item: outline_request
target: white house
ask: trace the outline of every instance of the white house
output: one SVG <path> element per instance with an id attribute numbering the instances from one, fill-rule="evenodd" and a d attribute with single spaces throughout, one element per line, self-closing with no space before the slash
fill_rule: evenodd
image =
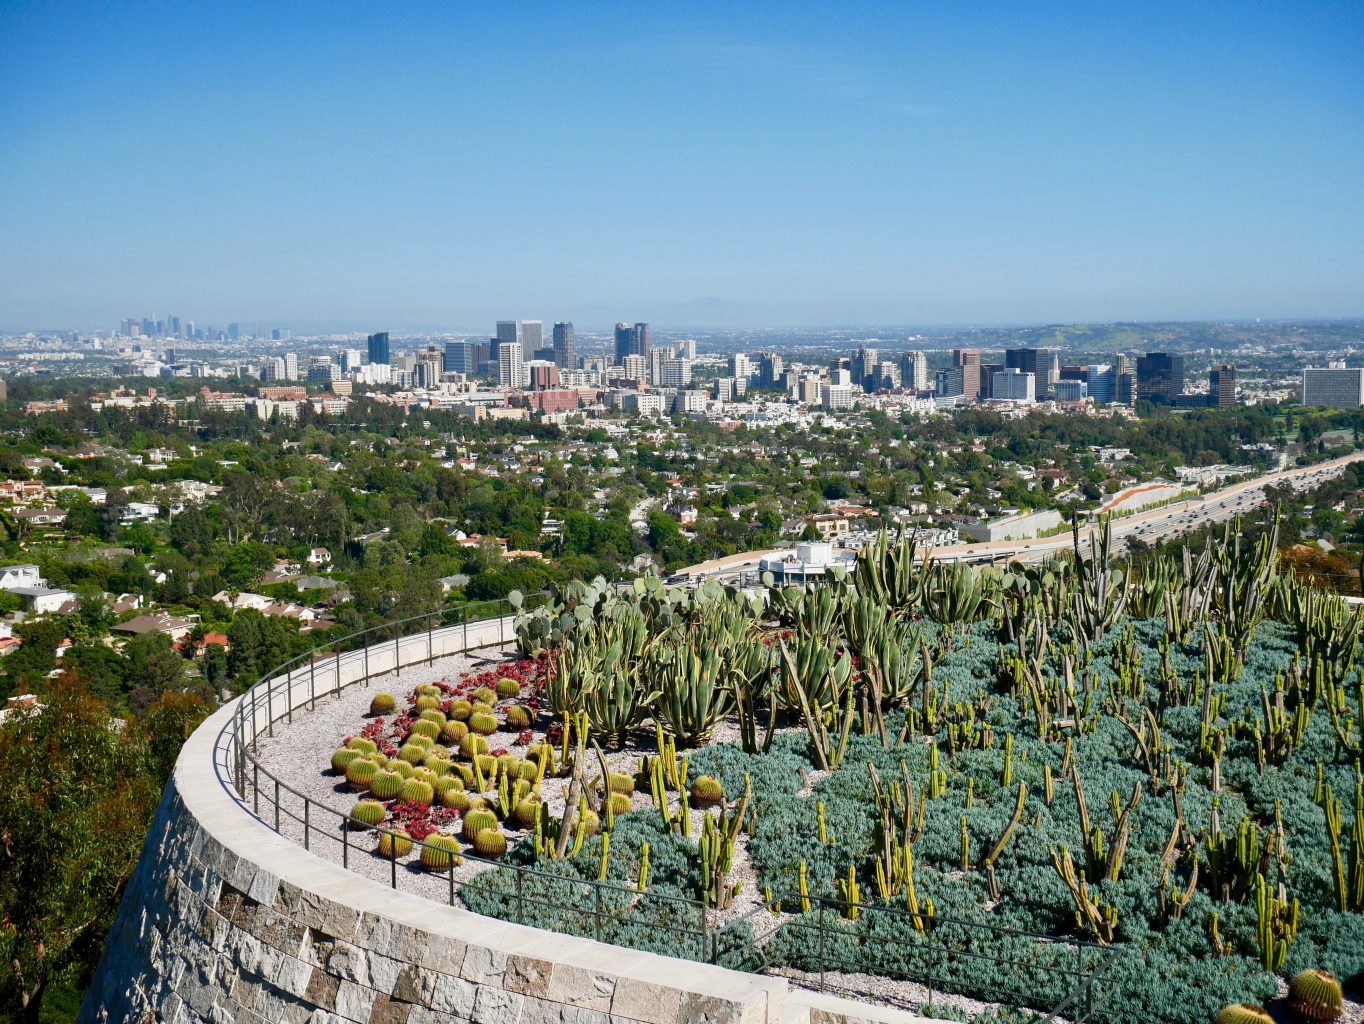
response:
<path id="1" fill-rule="evenodd" d="M 42 576 L 39 567 L 35 564 L 17 564 L 0 567 L 0 590 L 7 590 L 11 591 L 26 587 L 40 587 L 45 586 L 45 581 Z"/>
<path id="2" fill-rule="evenodd" d="M 36 613 L 50 613 L 59 611 L 67 602 L 75 600 L 75 595 L 67 590 L 42 586 L 10 587 L 10 592 L 20 597 L 26 608 Z"/>

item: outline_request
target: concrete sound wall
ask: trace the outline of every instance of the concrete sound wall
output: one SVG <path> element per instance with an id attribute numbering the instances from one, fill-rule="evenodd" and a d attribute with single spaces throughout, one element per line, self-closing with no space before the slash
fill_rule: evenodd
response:
<path id="1" fill-rule="evenodd" d="M 184 747 L 121 905 L 98 973 L 82 1008 L 80 1022 L 167 1022 L 171 1024 L 418 1024 L 456 1022 L 487 1024 L 689 1024 L 862 1024 L 910 1024 L 920 1017 L 792 989 L 784 979 L 746 974 L 494 920 L 386 887 L 313 855 L 275 833 L 244 806 L 228 785 L 220 733 L 236 710 L 229 704 L 205 722 Z M 415 644 L 411 655 L 389 642 L 390 664 L 420 660 Z M 297 691 L 291 682 L 284 698 L 288 708 L 305 699 L 314 678 Z M 351 675 L 336 663 L 337 678 Z"/>

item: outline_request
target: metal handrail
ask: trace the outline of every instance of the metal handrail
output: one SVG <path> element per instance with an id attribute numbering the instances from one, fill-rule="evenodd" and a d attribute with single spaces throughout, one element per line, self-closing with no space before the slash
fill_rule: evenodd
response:
<path id="1" fill-rule="evenodd" d="M 504 599 L 469 604 L 373 625 L 319 645 L 266 672 L 238 699 L 237 706 L 215 741 L 215 771 L 222 785 L 247 812 L 278 834 L 285 819 L 303 825 L 303 848 L 311 850 L 314 835 L 342 844 L 342 866 L 349 868 L 352 831 L 398 836 L 398 829 L 360 822 L 348 813 L 312 798 L 284 782 L 262 765 L 250 749 L 280 721 L 292 720 L 297 671 L 308 668 L 308 709 L 317 699 L 384 674 L 458 654 L 507 644 L 512 605 Z M 591 891 L 591 906 L 577 905 L 579 914 L 592 917 L 591 936 L 601 940 L 604 923 L 653 923 L 625 913 L 644 900 L 659 906 L 675 906 L 689 918 L 695 913 L 695 928 L 674 920 L 668 923 L 668 934 L 699 938 L 702 958 L 712 963 L 734 962 L 737 969 L 762 970 L 768 965 L 759 945 L 783 927 L 819 931 L 821 988 L 824 984 L 826 910 L 867 912 L 915 917 L 910 911 L 873 902 L 853 904 L 834 898 L 809 895 L 810 905 L 820 907 L 817 925 L 792 919 L 736 948 L 727 942 L 764 911 L 779 915 L 782 899 L 767 899 L 739 917 L 720 925 L 702 901 L 606 880 L 574 877 L 536 867 L 486 859 L 461 850 L 457 858 L 514 873 L 514 891 L 502 894 L 515 902 L 517 923 L 526 923 L 526 906 L 564 910 L 563 903 L 546 901 L 526 892 L 527 880 L 583 887 Z M 1048 1019 L 1083 997 L 1088 1013 L 1077 1020 L 1092 1020 L 1093 985 L 1110 961 L 1105 948 L 1079 939 L 1062 939 L 999 925 L 921 913 L 916 916 L 931 923 L 930 932 L 943 925 L 952 925 L 1076 948 L 1081 963 L 1077 969 L 1027 963 L 978 952 L 938 947 L 937 952 L 1026 966 L 1075 977 L 1076 985 Z M 435 652 L 436 623 L 453 615 L 461 619 L 439 629 L 465 628 L 464 642 L 456 649 Z M 406 629 L 416 622 L 426 624 L 426 657 L 403 663 L 403 641 L 419 637 L 423 631 Z M 386 645 L 392 637 L 393 666 L 370 672 L 371 651 Z M 496 639 L 469 646 L 469 626 L 484 625 L 498 621 Z M 457 882 L 453 865 L 448 872 L 447 903 L 455 906 L 455 894 L 488 875 Z M 318 692 L 316 668 L 329 660 L 335 683 Z M 347 657 L 362 660 L 364 670 L 348 683 L 341 680 Z M 273 822 L 261 815 L 261 794 L 270 791 Z M 389 885 L 398 887 L 398 857 L 389 856 Z M 1084 968 L 1084 952 L 1091 949 L 1104 952 L 1096 965 Z M 354 645 L 354 641 L 383 634 L 380 645 Z M 275 715 L 274 700 L 281 690 L 285 696 L 284 712 Z M 432 845 L 402 833 L 417 852 Z M 302 816 L 284 805 L 286 795 L 301 803 Z M 340 833 L 316 821 L 336 820 Z M 931 996 L 935 989 L 932 969 L 926 978 Z M 788 897 L 788 906 L 800 906 L 799 897 Z M 494 613 L 474 618 L 468 615 L 486 610 Z M 931 939 L 924 949 L 935 952 Z"/>

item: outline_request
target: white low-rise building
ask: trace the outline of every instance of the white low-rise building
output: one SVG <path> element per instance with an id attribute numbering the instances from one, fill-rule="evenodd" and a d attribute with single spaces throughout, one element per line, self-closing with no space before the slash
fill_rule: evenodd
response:
<path id="1" fill-rule="evenodd" d="M 790 584 L 799 585 L 809 582 L 821 582 L 826 576 L 829 569 L 841 569 L 851 572 L 856 564 L 856 552 L 836 548 L 829 543 L 810 542 L 797 544 L 793 550 L 773 552 L 761 558 L 759 564 L 760 572 L 772 574 L 774 584 Z"/>

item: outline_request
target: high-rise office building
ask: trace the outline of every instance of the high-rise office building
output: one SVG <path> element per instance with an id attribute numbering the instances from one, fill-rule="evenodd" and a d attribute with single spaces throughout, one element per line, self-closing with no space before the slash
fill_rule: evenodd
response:
<path id="1" fill-rule="evenodd" d="M 920 351 L 912 351 L 901 356 L 901 378 L 902 386 L 908 389 L 924 390 L 933 386 L 933 382 L 929 375 L 927 359 L 925 354 Z"/>
<path id="2" fill-rule="evenodd" d="M 1184 389 L 1184 362 L 1182 356 L 1170 353 L 1147 353 L 1138 357 L 1136 361 L 1136 390 L 1138 399 L 1172 405 Z"/>
<path id="3" fill-rule="evenodd" d="M 863 347 L 856 350 L 851 358 L 849 366 L 854 386 L 866 392 L 874 391 L 877 376 L 876 369 L 879 363 L 879 355 L 876 349 Z"/>
<path id="4" fill-rule="evenodd" d="M 500 346 L 505 343 L 519 343 L 521 340 L 520 325 L 518 321 L 497 321 L 495 327 L 495 335 L 490 341 L 490 359 L 498 360 Z"/>
<path id="5" fill-rule="evenodd" d="M 689 387 L 692 382 L 692 360 L 685 358 L 668 358 L 663 360 L 661 384 L 666 387 Z"/>
<path id="6" fill-rule="evenodd" d="M 571 369 L 576 367 L 576 360 L 574 351 L 575 341 L 575 334 L 573 322 L 555 322 L 552 333 L 553 339 L 554 363 L 561 368 Z"/>
<path id="7" fill-rule="evenodd" d="M 617 365 L 624 365 L 624 358 L 630 355 L 639 355 L 644 357 L 647 362 L 651 346 L 651 329 L 647 323 L 639 322 L 632 325 L 621 322 L 616 324 L 614 331 L 615 353 L 615 361 Z"/>
<path id="8" fill-rule="evenodd" d="M 649 369 L 647 358 L 637 353 L 630 353 L 623 358 L 620 364 L 624 372 L 624 377 L 629 380 L 638 381 L 648 381 Z"/>
<path id="9" fill-rule="evenodd" d="M 369 363 L 390 364 L 390 357 L 389 336 L 388 332 L 379 332 L 368 336 L 367 342 L 368 352 L 368 359 Z"/>
<path id="10" fill-rule="evenodd" d="M 535 360 L 526 364 L 526 374 L 528 381 L 528 386 L 533 390 L 549 390 L 558 388 L 560 383 L 558 368 L 552 361 Z"/>
<path id="11" fill-rule="evenodd" d="M 980 397 L 981 387 L 981 355 L 979 349 L 954 349 L 953 354 L 953 365 L 961 368 L 963 372 L 963 387 L 962 396 L 965 401 L 975 401 Z"/>
<path id="12" fill-rule="evenodd" d="M 697 353 L 697 344 L 695 339 L 683 339 L 678 341 L 674 347 L 674 353 L 677 358 L 682 358 L 695 361 Z"/>
<path id="13" fill-rule="evenodd" d="M 1088 396 L 1093 399 L 1096 404 L 1109 404 L 1114 401 L 1116 392 L 1116 374 L 1114 368 L 1108 364 L 1091 364 L 1086 369 L 1086 382 Z"/>
<path id="14" fill-rule="evenodd" d="M 1050 383 L 1059 376 L 1059 360 L 1056 351 L 1036 348 L 1005 349 L 1005 369 L 1016 369 L 1024 373 L 1034 374 L 1035 400 L 1042 401 L 1050 397 Z"/>
<path id="15" fill-rule="evenodd" d="M 497 360 L 500 386 L 511 388 L 525 388 L 525 366 L 522 356 L 522 347 L 519 341 L 499 341 Z"/>
<path id="16" fill-rule="evenodd" d="M 521 325 L 521 339 L 523 353 L 529 353 L 534 352 L 543 346 L 543 322 L 538 320 L 522 320 Z"/>
<path id="17" fill-rule="evenodd" d="M 1233 364 L 1214 364 L 1209 371 L 1209 384 L 1208 405 L 1217 408 L 1227 408 L 1235 406 L 1237 402 L 1237 369 Z"/>
<path id="18" fill-rule="evenodd" d="M 444 372 L 451 373 L 464 373 L 465 359 L 465 341 L 451 341 L 444 343 L 442 366 Z"/>
<path id="19" fill-rule="evenodd" d="M 992 376 L 992 398 L 997 401 L 1031 402 L 1035 400 L 1036 378 L 1034 374 L 1007 367 Z"/>
<path id="20" fill-rule="evenodd" d="M 941 398 L 961 398 L 964 393 L 963 370 L 960 365 L 940 370 L 936 373 L 935 396 Z"/>
<path id="21" fill-rule="evenodd" d="M 765 388 L 778 388 L 783 386 L 784 361 L 781 355 L 771 351 L 762 353 L 759 362 L 759 374 L 761 386 Z"/>
<path id="22" fill-rule="evenodd" d="M 1342 363 L 1334 363 L 1324 368 L 1303 368 L 1301 405 L 1308 407 L 1357 408 L 1364 406 L 1364 368 L 1346 368 Z"/>
<path id="23" fill-rule="evenodd" d="M 747 381 L 753 376 L 754 371 L 752 361 L 748 355 L 740 352 L 731 355 L 729 361 L 730 377 Z"/>
<path id="24" fill-rule="evenodd" d="M 284 380 L 299 380 L 299 366 L 297 354 L 290 352 L 285 354 L 283 358 L 284 366 Z"/>

